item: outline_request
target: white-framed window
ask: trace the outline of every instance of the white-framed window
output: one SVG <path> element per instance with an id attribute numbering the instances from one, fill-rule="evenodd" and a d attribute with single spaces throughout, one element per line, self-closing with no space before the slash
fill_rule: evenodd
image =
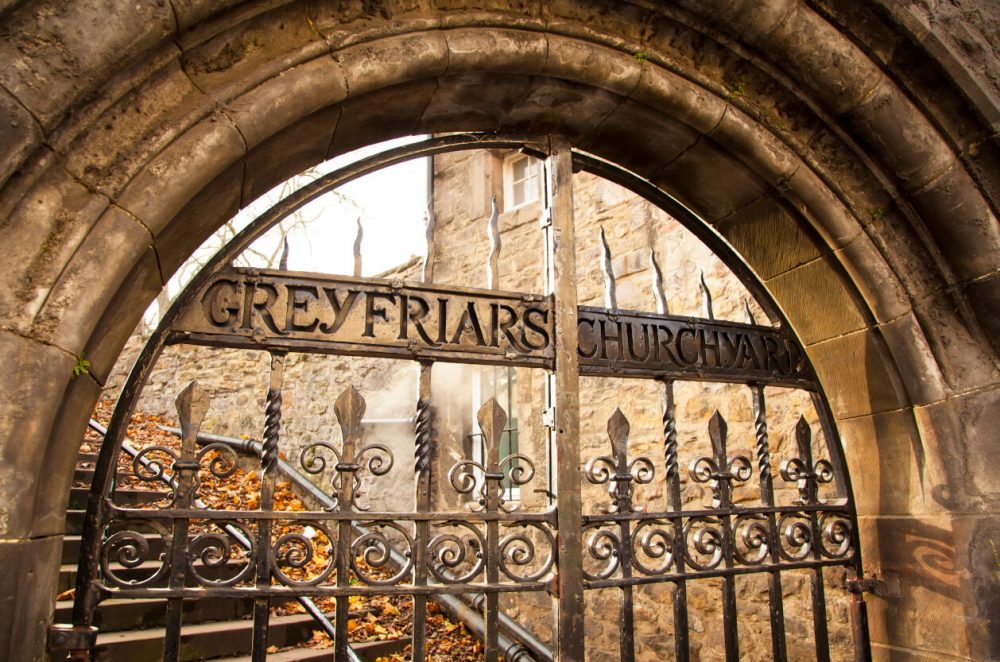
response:
<path id="1" fill-rule="evenodd" d="M 514 153 L 505 158 L 503 170 L 504 178 L 504 209 L 507 211 L 536 202 L 541 198 L 541 162 L 533 157 L 518 153 Z"/>
<path id="2" fill-rule="evenodd" d="M 499 453 L 500 463 L 509 456 L 518 454 L 518 422 L 516 408 L 516 371 L 512 368 L 504 366 L 482 368 L 477 376 L 472 382 L 472 433 L 469 437 L 473 461 L 485 464 L 485 452 L 483 436 L 479 428 L 477 418 L 479 408 L 492 396 L 508 414 L 508 421 L 501 435 Z M 520 500 L 520 487 L 511 483 L 509 476 L 511 467 L 505 467 L 507 476 L 503 481 L 504 497 L 508 502 Z M 514 466 L 518 465 L 520 461 L 514 460 Z M 482 475 L 476 475 L 477 479 L 482 479 Z"/>

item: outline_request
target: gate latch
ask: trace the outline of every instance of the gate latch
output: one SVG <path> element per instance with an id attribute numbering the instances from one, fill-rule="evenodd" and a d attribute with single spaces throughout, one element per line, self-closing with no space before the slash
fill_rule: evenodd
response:
<path id="1" fill-rule="evenodd" d="M 874 575 L 867 577 L 848 577 L 846 583 L 846 587 L 849 592 L 855 594 L 871 593 L 880 597 L 901 597 L 901 585 L 898 573 L 884 573 L 881 578 Z"/>
<path id="2" fill-rule="evenodd" d="M 47 647 L 50 652 L 69 652 L 71 660 L 84 660 L 89 659 L 89 652 L 95 647 L 98 631 L 96 627 L 90 626 L 77 626 L 65 624 L 56 624 L 51 626 L 48 638 Z"/>

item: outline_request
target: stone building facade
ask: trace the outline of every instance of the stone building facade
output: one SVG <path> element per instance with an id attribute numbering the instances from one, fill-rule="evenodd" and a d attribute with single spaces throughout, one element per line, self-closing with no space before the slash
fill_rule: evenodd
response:
<path id="1" fill-rule="evenodd" d="M 575 0 L 508 2 L 496 0 L 262 1 L 175 0 L 117 5 L 96 1 L 0 0 L 0 114 L 0 212 L 5 250 L 0 295 L 0 358 L 7 378 L 0 399 L 0 584 L 0 656 L 18 660 L 42 659 L 78 441 L 95 402 L 142 311 L 196 246 L 240 207 L 296 172 L 355 147 L 407 134 L 476 130 L 563 134 L 592 153 L 628 168 L 681 201 L 722 234 L 786 313 L 816 367 L 851 455 L 865 558 L 874 573 L 899 576 L 899 593 L 869 599 L 877 659 L 994 659 L 1000 656 L 995 541 L 1000 540 L 1000 482 L 994 463 L 1000 395 L 1000 235 L 998 6 L 989 0 L 922 2 L 827 0 Z M 90 376 L 72 379 L 78 358 L 90 362 Z"/>

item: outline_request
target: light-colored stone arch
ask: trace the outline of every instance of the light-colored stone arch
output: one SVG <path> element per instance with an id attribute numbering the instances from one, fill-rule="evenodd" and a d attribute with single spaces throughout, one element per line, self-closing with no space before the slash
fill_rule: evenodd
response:
<path id="1" fill-rule="evenodd" d="M 203 2 L 174 0 L 112 13 L 94 3 L 7 2 L 0 56 L 11 65 L 0 74 L 0 105 L 11 129 L 3 133 L 0 202 L 5 261 L 0 301 L 0 349 L 10 385 L 0 398 L 0 493 L 8 505 L 0 524 L 9 590 L 6 644 L 11 659 L 29 659 L 39 650 L 77 441 L 102 381 L 147 303 L 182 260 L 234 211 L 291 174 L 337 153 L 394 136 L 432 131 L 489 130 L 566 133 L 581 147 L 635 171 L 680 199 L 726 237 L 764 283 L 808 347 L 836 413 L 852 466 L 869 566 L 903 576 L 903 597 L 871 601 L 878 649 L 978 657 L 990 655 L 989 614 L 982 609 L 982 582 L 967 546 L 986 545 L 982 527 L 995 520 L 1000 486 L 988 463 L 998 382 L 995 332 L 1000 249 L 993 133 L 998 115 L 989 89 L 928 44 L 906 12 L 830 2 L 693 0 L 674 4 L 571 0 L 544 2 L 389 0 L 382 2 Z M 939 66 L 945 90 L 913 75 L 914 62 Z M 77 355 L 92 361 L 92 378 L 69 379 Z M 921 549 L 944 562 L 929 564 Z"/>

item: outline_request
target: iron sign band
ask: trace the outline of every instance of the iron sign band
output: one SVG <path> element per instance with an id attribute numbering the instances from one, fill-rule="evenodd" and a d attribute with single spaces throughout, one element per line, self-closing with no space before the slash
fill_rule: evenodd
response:
<path id="1" fill-rule="evenodd" d="M 366 356 L 552 368 L 555 334 L 550 297 L 488 290 L 405 284 L 399 280 L 356 278 L 234 268 L 215 276 L 174 326 L 170 342 L 252 349 L 278 349 Z M 815 381 L 799 344 L 789 335 L 770 327 L 581 306 L 578 313 L 580 374 L 761 383 L 813 388 Z"/>

